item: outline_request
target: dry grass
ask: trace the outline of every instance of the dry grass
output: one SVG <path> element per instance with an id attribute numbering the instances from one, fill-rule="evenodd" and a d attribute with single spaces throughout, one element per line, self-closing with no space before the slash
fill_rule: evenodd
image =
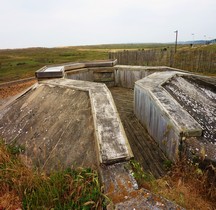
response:
<path id="1" fill-rule="evenodd" d="M 57 171 L 53 172 L 48 175 L 38 171 L 34 171 L 22 164 L 18 157 L 19 148 L 7 147 L 2 143 L 0 143 L 0 209 L 6 209 L 10 210 L 17 209 L 53 209 L 51 208 L 60 209 L 101 209 L 105 202 L 104 196 L 101 192 L 101 187 L 99 183 L 98 176 L 96 172 L 89 169 L 69 169 L 62 171 Z"/>
<path id="2" fill-rule="evenodd" d="M 140 187 L 143 187 L 172 201 L 189 210 L 216 210 L 216 170 L 212 165 L 204 169 L 200 169 L 198 164 L 194 164 L 190 163 L 184 158 L 179 162 L 172 166 L 169 173 L 164 177 L 157 180 L 147 173 L 146 174 L 138 164 L 131 163 L 135 173 L 135 177 L 138 182 Z"/>
<path id="3" fill-rule="evenodd" d="M 161 179 L 156 181 L 157 185 L 158 185 L 155 190 L 158 193 L 174 201 L 187 209 L 196 210 L 207 210 L 207 209 L 211 210 L 216 209 L 216 172 L 213 166 L 211 166 L 203 170 L 199 168 L 199 165 L 197 164 L 188 163 L 186 159 L 183 160 L 175 165 L 174 165 L 170 173 L 165 177 Z"/>

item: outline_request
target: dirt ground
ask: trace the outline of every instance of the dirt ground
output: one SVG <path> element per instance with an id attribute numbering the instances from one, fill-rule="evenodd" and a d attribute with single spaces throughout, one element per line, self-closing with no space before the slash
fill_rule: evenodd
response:
<path id="1" fill-rule="evenodd" d="M 21 82 L 23 83 L 8 84 L 8 86 L 4 85 L 6 86 L 0 86 L 0 100 L 5 99 L 9 97 L 13 96 L 21 92 L 35 83 L 36 83 L 36 80 L 30 80 L 32 81 Z"/>

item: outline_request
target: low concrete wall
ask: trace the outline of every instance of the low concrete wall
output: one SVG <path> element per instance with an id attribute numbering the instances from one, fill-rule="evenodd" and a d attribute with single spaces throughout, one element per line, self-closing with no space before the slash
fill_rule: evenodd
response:
<path id="1" fill-rule="evenodd" d="M 155 72 L 174 71 L 183 71 L 181 70 L 164 66 L 157 66 L 153 67 L 145 66 L 138 66 L 120 65 L 116 65 L 115 68 L 115 86 L 117 86 L 127 88 L 134 88 L 135 82 L 154 73 Z"/>
<path id="2" fill-rule="evenodd" d="M 84 68 L 80 69 L 71 71 L 65 73 L 64 78 L 75 80 L 91 81 L 92 82 L 94 81 L 93 74 L 93 72 L 86 68 Z"/>
<path id="3" fill-rule="evenodd" d="M 76 80 L 90 81 L 93 82 L 105 83 L 108 87 L 112 87 L 115 86 L 115 82 L 114 69 L 113 67 L 93 67 L 89 68 L 84 68 L 75 70 L 67 71 L 65 73 L 64 78 Z"/>
<path id="4" fill-rule="evenodd" d="M 173 98 L 161 85 L 178 73 L 174 72 L 161 72 L 159 73 L 155 73 L 135 83 L 134 96 L 134 110 L 135 114 L 141 123 L 145 125 L 149 133 L 158 143 L 161 149 L 163 150 L 170 160 L 174 161 L 178 160 L 179 154 L 179 147 L 181 143 L 183 137 L 196 136 L 202 136 L 202 128 Z"/>
<path id="5" fill-rule="evenodd" d="M 135 82 L 155 72 L 162 71 L 183 71 L 181 70 L 172 68 L 164 66 L 157 66 L 153 67 L 145 66 L 136 66 L 120 65 L 116 65 L 117 61 L 115 59 L 114 61 L 110 60 L 111 61 L 98 61 L 86 63 L 68 63 L 60 65 L 46 66 L 38 70 L 35 74 L 38 80 L 56 78 L 62 78 L 87 81 L 104 83 L 109 87 L 118 86 L 126 88 L 134 88 Z"/>
<path id="6" fill-rule="evenodd" d="M 117 86 L 127 88 L 134 88 L 135 82 L 155 72 L 172 71 L 170 70 L 176 71 L 179 69 L 175 69 L 167 67 L 161 66 L 156 67 L 138 66 L 134 66 L 118 65 L 114 67 L 103 67 L 87 68 L 83 68 L 69 71 L 65 71 L 65 76 L 63 77 L 70 79 L 88 81 L 104 83 L 109 87 Z"/>

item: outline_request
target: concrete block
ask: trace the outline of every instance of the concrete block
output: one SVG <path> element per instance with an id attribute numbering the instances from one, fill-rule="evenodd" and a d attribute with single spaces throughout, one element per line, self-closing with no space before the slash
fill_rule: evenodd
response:
<path id="1" fill-rule="evenodd" d="M 37 78 L 39 79 L 44 78 L 59 78 L 63 77 L 64 73 L 64 66 L 61 66 L 47 67 L 46 66 L 42 68 L 35 72 L 36 79 Z"/>
<path id="2" fill-rule="evenodd" d="M 176 102 L 172 96 L 168 94 L 166 90 L 161 86 L 164 82 L 176 75 L 176 72 L 164 72 L 162 73 L 155 73 L 135 83 L 135 93 L 134 97 L 135 105 L 134 110 L 137 117 L 146 127 L 151 136 L 157 141 L 160 147 L 167 155 L 173 162 L 178 159 L 179 146 L 181 142 L 181 138 L 184 136 L 202 136 L 202 127 Z"/>

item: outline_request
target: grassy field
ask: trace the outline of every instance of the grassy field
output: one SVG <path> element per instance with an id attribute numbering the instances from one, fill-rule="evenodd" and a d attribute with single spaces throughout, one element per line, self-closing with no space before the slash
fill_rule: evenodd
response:
<path id="1" fill-rule="evenodd" d="M 34 72 L 43 66 L 48 65 L 68 62 L 83 61 L 89 60 L 108 59 L 108 52 L 104 50 L 105 51 L 90 50 L 92 51 L 86 50 L 80 50 L 77 48 L 69 47 L 67 48 L 32 48 L 24 49 L 4 50 L 0 50 L 0 82 L 5 82 L 23 78 L 31 77 L 34 76 Z"/>
<path id="2" fill-rule="evenodd" d="M 215 201 L 216 197 L 216 185 L 215 181 L 216 175 L 214 167 L 203 170 L 198 164 L 190 163 L 186 158 L 182 158 L 182 160 L 172 165 L 167 165 L 169 171 L 166 176 L 159 179 L 155 179 L 152 175 L 145 172 L 140 165 L 140 164 L 135 161 L 131 161 L 132 167 L 134 172 L 134 176 L 138 183 L 140 187 L 147 189 L 156 194 L 158 194 L 178 204 L 186 209 L 191 210 L 211 210 L 216 209 L 216 205 Z"/>
<path id="3" fill-rule="evenodd" d="M 10 49 L 0 50 L 0 83 L 34 76 L 35 71 L 46 65 L 56 64 L 70 62 L 84 61 L 95 60 L 108 59 L 108 52 L 111 50 L 122 50 L 141 49 L 145 49 L 162 48 L 167 47 L 167 44 L 114 44 L 110 45 L 98 45 L 80 46 L 74 47 L 52 48 L 36 48 L 14 49 Z"/>
<path id="4" fill-rule="evenodd" d="M 34 48 L 16 49 L 12 49 L 0 50 L 0 83 L 34 76 L 34 72 L 42 67 L 46 65 L 56 64 L 68 62 L 72 62 L 93 60 L 108 59 L 108 52 L 111 51 L 125 50 L 154 49 L 163 49 L 165 48 L 170 49 L 175 47 L 171 44 L 112 44 L 110 45 L 98 45 L 80 46 L 74 47 L 52 48 Z M 195 48 L 191 48 L 187 45 L 179 45 L 177 50 L 187 50 L 192 51 L 198 47 L 203 49 L 207 51 L 216 51 L 216 45 L 202 46 L 195 46 Z"/>

